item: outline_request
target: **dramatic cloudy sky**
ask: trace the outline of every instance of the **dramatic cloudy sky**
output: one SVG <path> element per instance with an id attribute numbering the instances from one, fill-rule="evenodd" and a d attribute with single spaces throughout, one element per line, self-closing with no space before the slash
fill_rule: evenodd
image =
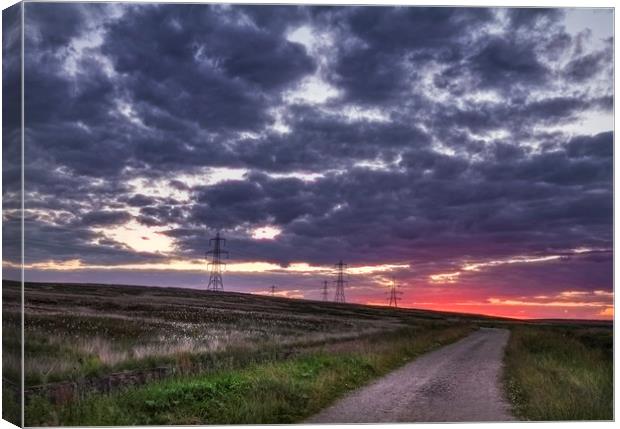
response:
<path id="1" fill-rule="evenodd" d="M 349 265 L 348 302 L 386 304 L 386 287 L 393 276 L 402 286 L 404 306 L 525 317 L 612 317 L 613 14 L 611 10 L 446 8 L 324 7 L 26 3 L 25 10 L 25 98 L 26 280 L 69 281 L 205 287 L 208 279 L 204 257 L 216 229 L 226 237 L 230 257 L 224 279 L 226 290 L 266 293 L 272 283 L 283 296 L 319 299 L 322 280 L 333 280 L 332 265 L 341 259 Z M 15 260 L 5 257 L 5 275 L 15 275 Z M 5 223 L 16 215 L 11 204 L 5 204 Z M 5 178 L 15 168 L 5 163 Z M 16 238 L 5 227 L 5 240 Z"/>

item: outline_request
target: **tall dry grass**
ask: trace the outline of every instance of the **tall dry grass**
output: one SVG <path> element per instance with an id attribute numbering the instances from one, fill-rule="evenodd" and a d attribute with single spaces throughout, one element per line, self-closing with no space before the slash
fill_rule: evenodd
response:
<path id="1" fill-rule="evenodd" d="M 138 425 L 201 424 L 266 424 L 298 422 L 318 411 L 338 397 L 399 366 L 423 353 L 461 338 L 472 330 L 468 325 L 452 326 L 439 324 L 415 328 L 404 328 L 392 333 L 347 342 L 347 346 L 338 348 L 326 345 L 289 359 L 275 359 L 248 365 L 244 367 L 166 380 L 109 395 L 95 395 L 83 401 L 62 407 L 56 407 L 43 400 L 32 401 L 26 411 L 27 425 Z"/>
<path id="2" fill-rule="evenodd" d="M 505 358 L 505 379 L 507 392 L 514 405 L 514 412 L 522 419 L 537 421 L 586 420 L 613 420 L 613 366 L 612 349 L 613 333 L 611 329 L 602 328 L 597 330 L 573 328 L 522 326 L 513 328 Z"/>

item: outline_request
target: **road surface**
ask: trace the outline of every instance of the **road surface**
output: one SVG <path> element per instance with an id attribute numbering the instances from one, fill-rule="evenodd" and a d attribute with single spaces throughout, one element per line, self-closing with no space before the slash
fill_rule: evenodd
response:
<path id="1" fill-rule="evenodd" d="M 393 422 L 469 422 L 514 420 L 509 405 L 504 398 L 501 383 L 502 358 L 510 332 L 504 329 L 482 328 L 457 342 L 421 356 L 412 362 L 367 386 L 353 392 L 308 420 L 307 423 L 370 423 Z"/>

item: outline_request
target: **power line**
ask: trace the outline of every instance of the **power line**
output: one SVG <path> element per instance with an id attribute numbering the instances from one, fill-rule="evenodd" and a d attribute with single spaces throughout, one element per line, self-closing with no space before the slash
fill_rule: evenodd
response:
<path id="1" fill-rule="evenodd" d="M 346 302 L 345 298 L 344 289 L 345 283 L 349 283 L 344 280 L 345 272 L 348 264 L 344 264 L 341 259 L 337 265 L 336 263 L 337 273 L 337 278 L 335 282 L 336 283 L 335 302 L 342 303 Z"/>
<path id="2" fill-rule="evenodd" d="M 210 271 L 210 275 L 207 290 L 214 291 L 223 291 L 224 289 L 222 274 L 222 266 L 227 265 L 221 261 L 223 254 L 228 258 L 229 252 L 221 249 L 226 246 L 226 240 L 220 237 L 220 234 L 218 230 L 215 238 L 210 239 L 209 242 L 210 250 L 206 252 L 206 258 L 208 259 L 210 254 L 212 256 L 211 260 L 208 264 Z"/>

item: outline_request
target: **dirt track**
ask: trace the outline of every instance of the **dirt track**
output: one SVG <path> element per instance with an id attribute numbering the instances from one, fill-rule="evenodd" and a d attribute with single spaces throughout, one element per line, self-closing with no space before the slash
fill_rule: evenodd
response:
<path id="1" fill-rule="evenodd" d="M 508 403 L 504 399 L 500 381 L 504 349 L 510 334 L 508 330 L 482 328 L 462 340 L 427 354 L 365 387 L 353 392 L 308 420 L 307 423 L 362 423 L 385 422 L 468 422 L 513 420 Z"/>

